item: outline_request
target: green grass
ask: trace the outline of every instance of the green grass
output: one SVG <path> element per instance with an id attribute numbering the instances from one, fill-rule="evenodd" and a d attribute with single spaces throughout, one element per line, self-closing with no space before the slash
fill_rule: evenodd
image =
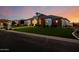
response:
<path id="1" fill-rule="evenodd" d="M 25 32 L 32 33 L 42 34 L 52 36 L 56 36 L 68 38 L 75 38 L 72 36 L 72 32 L 75 30 L 68 28 L 55 28 L 51 27 L 53 28 L 45 27 L 24 27 L 20 28 L 16 28 L 15 31 Z"/>

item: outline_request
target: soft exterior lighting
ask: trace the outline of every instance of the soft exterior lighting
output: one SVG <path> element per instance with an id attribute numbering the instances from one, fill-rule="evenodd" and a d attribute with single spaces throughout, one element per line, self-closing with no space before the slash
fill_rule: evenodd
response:
<path id="1" fill-rule="evenodd" d="M 41 19 L 39 19 L 39 24 L 41 24 Z"/>
<path id="2" fill-rule="evenodd" d="M 46 23 L 48 23 L 48 20 L 46 20 Z"/>
<path id="3" fill-rule="evenodd" d="M 58 23 L 58 20 L 56 20 L 56 23 Z"/>
<path id="4" fill-rule="evenodd" d="M 34 27 L 37 23 L 37 20 L 35 18 L 32 22 L 32 23 Z"/>

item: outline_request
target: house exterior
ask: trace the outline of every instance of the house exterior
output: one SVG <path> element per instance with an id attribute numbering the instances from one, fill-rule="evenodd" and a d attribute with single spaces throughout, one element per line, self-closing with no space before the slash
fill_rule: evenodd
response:
<path id="1" fill-rule="evenodd" d="M 13 24 L 17 26 L 19 24 L 19 20 L 15 20 L 13 22 L 16 24 Z"/>
<path id="2" fill-rule="evenodd" d="M 79 29 L 79 23 L 73 23 L 73 27 L 76 29 Z"/>
<path id="3" fill-rule="evenodd" d="M 8 21 L 7 26 L 8 31 L 10 29 L 12 29 L 12 21 Z"/>
<path id="4" fill-rule="evenodd" d="M 62 27 L 71 26 L 70 23 L 70 22 L 67 18 L 59 17 L 61 16 L 49 15 L 45 15 L 37 12 L 36 15 L 37 16 L 34 16 L 31 18 L 27 20 L 27 24 L 31 24 L 33 26 L 45 26 L 58 27 Z"/>
<path id="5" fill-rule="evenodd" d="M 11 29 L 11 25 L 12 25 L 11 21 L 6 19 L 0 19 L 0 29 L 5 29 L 3 28 L 7 29 Z"/>
<path id="6" fill-rule="evenodd" d="M 29 26 L 31 25 L 31 21 L 32 19 L 31 18 L 24 21 L 25 26 L 26 25 Z"/>
<path id="7" fill-rule="evenodd" d="M 47 26 L 51 26 L 52 24 L 52 19 L 51 18 L 47 18 L 46 20 L 45 18 L 45 25 Z"/>
<path id="8" fill-rule="evenodd" d="M 8 20 L 4 19 L 0 19 L 0 29 L 3 29 L 7 24 Z"/>
<path id="9" fill-rule="evenodd" d="M 0 29 L 2 29 L 4 27 L 2 22 L 0 22 Z"/>

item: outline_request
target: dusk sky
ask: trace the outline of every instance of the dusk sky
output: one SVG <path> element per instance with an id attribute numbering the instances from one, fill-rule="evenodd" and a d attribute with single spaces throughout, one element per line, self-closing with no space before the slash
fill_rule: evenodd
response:
<path id="1" fill-rule="evenodd" d="M 26 19 L 30 18 L 34 16 L 36 12 L 38 12 L 48 15 L 53 15 L 60 16 L 68 18 L 71 22 L 79 22 L 79 7 L 77 6 L 72 7 L 74 6 L 0 6 L 0 18 L 5 18 L 14 20 L 15 19 Z"/>

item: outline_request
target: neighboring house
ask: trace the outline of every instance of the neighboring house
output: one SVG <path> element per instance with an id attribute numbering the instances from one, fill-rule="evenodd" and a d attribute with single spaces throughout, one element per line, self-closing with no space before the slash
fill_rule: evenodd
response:
<path id="1" fill-rule="evenodd" d="M 70 23 L 70 21 L 66 18 L 61 17 L 59 16 L 49 15 L 45 15 L 37 12 L 36 14 L 37 15 L 33 17 L 28 20 L 27 19 L 27 24 L 31 24 L 30 23 L 34 26 L 47 26 L 58 27 L 62 26 L 61 27 L 71 26 Z"/>
<path id="2" fill-rule="evenodd" d="M 2 29 L 4 27 L 2 22 L 0 22 L 0 29 Z"/>
<path id="3" fill-rule="evenodd" d="M 11 27 L 11 21 L 6 19 L 0 19 L 0 29 L 6 28 L 4 29 L 10 29 Z"/>
<path id="4" fill-rule="evenodd" d="M 15 24 L 17 26 L 19 24 L 19 20 L 15 20 L 12 22 L 15 22 L 14 26 Z"/>
<path id="5" fill-rule="evenodd" d="M 10 29 L 12 29 L 12 21 L 8 21 L 7 26 L 8 31 Z"/>

